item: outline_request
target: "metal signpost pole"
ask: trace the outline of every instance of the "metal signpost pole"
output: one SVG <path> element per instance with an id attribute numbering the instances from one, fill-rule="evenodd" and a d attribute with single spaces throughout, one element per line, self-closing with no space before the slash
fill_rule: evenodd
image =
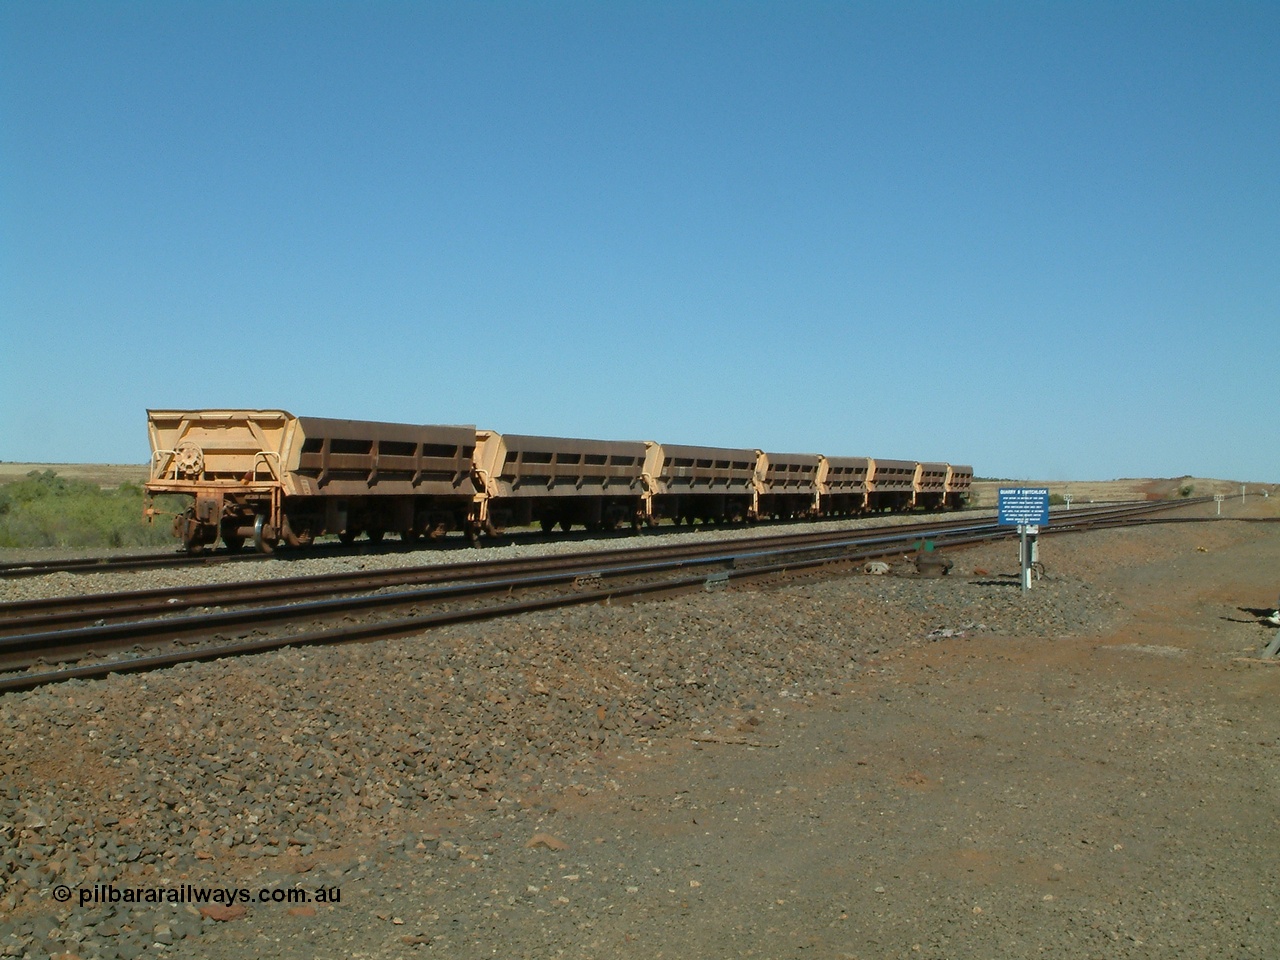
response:
<path id="1" fill-rule="evenodd" d="M 1028 524 L 1019 524 L 1018 529 L 1020 540 L 1021 578 L 1021 587 L 1024 594 L 1030 590 L 1031 582 L 1031 570 L 1030 553 L 1028 541 Z"/>

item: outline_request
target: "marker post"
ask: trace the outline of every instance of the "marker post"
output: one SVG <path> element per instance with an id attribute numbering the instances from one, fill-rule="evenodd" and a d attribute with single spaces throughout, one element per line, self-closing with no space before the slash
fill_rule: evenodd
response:
<path id="1" fill-rule="evenodd" d="M 1019 524 L 1021 572 L 1022 591 L 1026 594 L 1030 589 L 1034 565 L 1038 562 L 1038 540 L 1039 526 L 1031 524 Z"/>

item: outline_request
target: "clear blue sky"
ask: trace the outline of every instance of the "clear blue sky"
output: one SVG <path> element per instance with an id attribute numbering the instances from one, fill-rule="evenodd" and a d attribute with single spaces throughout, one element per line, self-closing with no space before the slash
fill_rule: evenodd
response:
<path id="1" fill-rule="evenodd" d="M 147 407 L 263 407 L 316 416 L 477 425 L 509 432 L 698 443 L 970 463 L 984 476 L 1092 479 L 1189 474 L 1280 481 L 1277 344 L 1280 334 L 1280 3 L 356 2 L 8 2 L 0 19 L 0 460 L 145 462 Z"/>

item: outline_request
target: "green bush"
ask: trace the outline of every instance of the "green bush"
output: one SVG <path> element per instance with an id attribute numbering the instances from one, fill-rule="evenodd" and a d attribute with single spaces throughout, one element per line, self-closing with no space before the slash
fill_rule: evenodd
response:
<path id="1" fill-rule="evenodd" d="M 1190 497 L 1194 491 L 1194 485 L 1189 484 L 1182 486 L 1179 490 L 1179 495 L 1184 498 Z"/>
<path id="2" fill-rule="evenodd" d="M 113 490 L 104 490 L 92 483 L 60 477 L 52 470 L 30 472 L 24 479 L 0 486 L 0 547 L 109 547 L 170 545 L 174 542 L 168 524 L 161 519 L 148 525 L 143 518 L 143 489 L 128 482 Z"/>

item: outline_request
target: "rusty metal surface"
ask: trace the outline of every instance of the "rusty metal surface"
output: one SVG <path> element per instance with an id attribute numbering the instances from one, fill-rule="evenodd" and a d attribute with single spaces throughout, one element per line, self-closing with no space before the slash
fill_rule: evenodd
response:
<path id="1" fill-rule="evenodd" d="M 973 478 L 973 467 L 966 465 L 948 465 L 945 487 L 947 493 L 965 493 L 970 490 Z"/>
<path id="2" fill-rule="evenodd" d="M 485 474 L 484 487 L 488 495 L 499 498 L 537 497 L 615 497 L 638 496 L 644 492 L 643 476 L 647 445 L 640 441 L 606 441 L 511 434 L 483 431 L 477 458 L 479 468 Z"/>
<path id="3" fill-rule="evenodd" d="M 472 497 L 474 490 L 471 480 L 476 433 L 474 426 L 413 425 L 300 417 L 287 462 L 294 470 L 293 493 L 344 496 L 367 495 L 428 495 Z"/>
<path id="4" fill-rule="evenodd" d="M 763 452 L 759 460 L 763 468 L 765 493 L 793 493 L 816 494 L 819 490 L 819 482 L 823 458 L 817 454 L 786 454 Z"/>
<path id="5" fill-rule="evenodd" d="M 191 553 L 223 541 L 234 549 L 250 541 L 268 553 L 280 542 L 303 545 L 326 533 L 336 533 L 347 542 L 363 534 L 376 541 L 389 531 L 409 540 L 461 529 L 472 539 L 507 522 L 610 529 L 625 522 L 637 526 L 667 517 L 679 522 L 735 521 L 766 516 L 789 517 L 963 504 L 972 472 L 954 471 L 945 464 L 806 454 L 768 454 L 758 450 L 504 434 L 467 426 L 423 425 L 297 417 L 280 410 L 151 411 L 147 415 L 153 456 L 147 494 L 179 493 L 191 497 L 189 509 L 173 519 L 173 530 Z"/>
<path id="6" fill-rule="evenodd" d="M 729 546 L 736 550 L 756 550 L 815 545 L 848 538 L 852 533 L 845 530 L 818 532 L 769 533 L 737 540 L 630 546 L 520 559 L 477 560 L 451 564 L 352 571 L 305 576 L 160 588 L 76 597 L 0 602 L 0 635 L 105 623 L 118 619 L 170 614 L 187 609 L 256 602 L 265 596 L 280 601 L 374 591 L 396 586 L 417 585 L 501 576 L 514 571 L 548 571 L 589 563 L 637 562 L 678 556 L 691 557 L 724 552 Z M 917 537 L 973 525 L 971 519 L 929 523 Z M 859 538 L 894 535 L 904 528 L 897 526 L 857 530 Z M 169 556 L 171 562 L 188 558 Z"/>
<path id="7" fill-rule="evenodd" d="M 758 468 L 760 452 L 754 449 L 705 447 L 661 444 L 662 462 L 658 479 L 661 493 L 749 493 L 757 490 L 762 480 Z"/>
<path id="8" fill-rule="evenodd" d="M 296 418 L 281 410 L 220 410 L 178 411 L 148 410 L 148 428 L 152 453 L 150 476 L 151 481 L 187 480 L 243 482 L 247 473 L 251 481 L 269 482 L 279 476 L 280 460 L 286 441 L 286 433 Z"/>
<path id="9" fill-rule="evenodd" d="M 824 457 L 825 467 L 821 480 L 822 492 L 826 494 L 841 494 L 846 493 L 865 494 L 871 465 L 870 459 L 865 457 Z"/>
<path id="10" fill-rule="evenodd" d="M 917 465 L 915 461 L 894 460 L 870 458 L 870 468 L 868 480 L 868 491 L 872 493 L 888 493 L 895 492 L 911 494 L 914 488 L 915 474 Z"/>
<path id="11" fill-rule="evenodd" d="M 922 462 L 916 464 L 916 468 L 913 485 L 916 493 L 942 493 L 945 489 L 948 465 L 944 463 L 936 463 Z"/>

